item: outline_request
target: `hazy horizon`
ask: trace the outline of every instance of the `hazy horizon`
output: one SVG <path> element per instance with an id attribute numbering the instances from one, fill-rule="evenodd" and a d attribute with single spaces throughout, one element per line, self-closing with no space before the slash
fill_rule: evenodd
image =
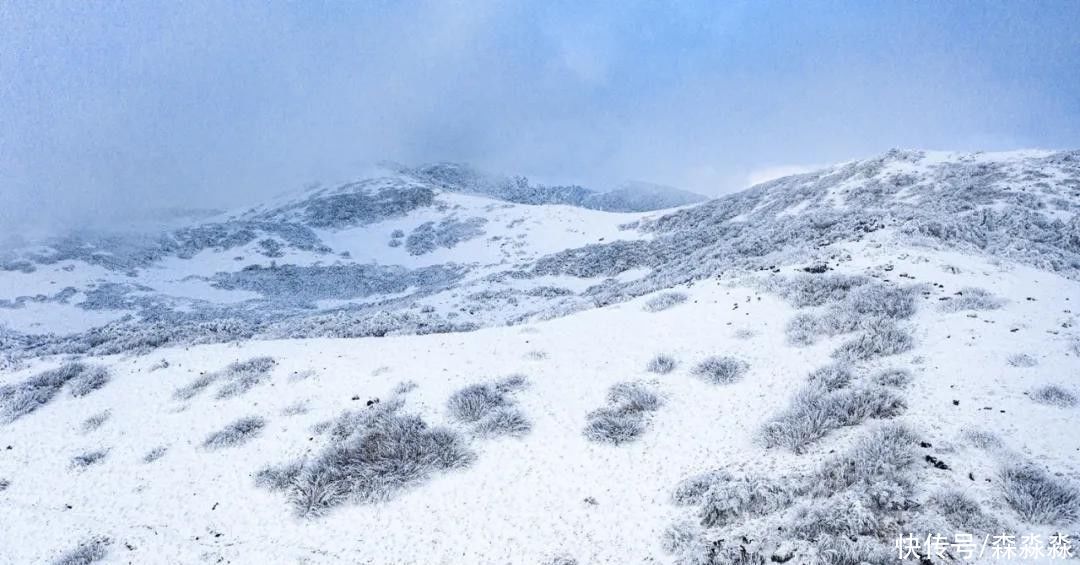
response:
<path id="1" fill-rule="evenodd" d="M 629 179 L 665 184 L 713 196 L 734 191 L 766 177 L 879 153 L 893 147 L 957 150 L 1062 149 L 1080 146 L 1080 39 L 1073 28 L 1080 19 L 1080 3 L 822 3 L 811 6 L 780 3 L 613 3 L 583 6 L 568 2 L 535 3 L 459 2 L 320 4 L 205 3 L 166 4 L 0 3 L 0 158 L 0 233 L 76 226 L 103 220 L 123 222 L 161 207 L 230 207 L 318 182 L 331 183 L 359 176 L 377 161 L 469 163 L 485 170 L 607 189 Z"/>

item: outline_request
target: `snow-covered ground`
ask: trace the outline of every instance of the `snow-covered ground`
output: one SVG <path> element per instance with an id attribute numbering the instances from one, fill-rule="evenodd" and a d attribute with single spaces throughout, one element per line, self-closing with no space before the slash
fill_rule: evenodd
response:
<path id="1" fill-rule="evenodd" d="M 1013 257 L 943 246 L 891 226 L 778 257 L 774 264 L 750 265 L 670 284 L 657 292 L 573 308 L 568 315 L 525 318 L 512 326 L 486 322 L 473 332 L 350 338 L 253 339 L 201 344 L 173 344 L 110 355 L 23 355 L 0 378 L 0 476 L 0 563 L 47 563 L 80 546 L 109 563 L 727 563 L 719 548 L 740 547 L 757 560 L 840 563 L 824 549 L 837 531 L 853 540 L 889 544 L 894 531 L 925 532 L 926 523 L 961 531 L 936 496 L 959 493 L 1005 533 L 1051 535 L 1079 532 L 1080 497 L 1062 502 L 1058 520 L 1025 517 L 1003 484 L 1002 471 L 1019 463 L 1043 469 L 1066 491 L 1080 483 L 1080 405 L 1080 332 L 1077 328 L 1080 284 L 1069 269 L 1044 269 Z M 420 268 L 454 263 L 475 265 L 464 278 L 434 293 L 415 296 L 415 306 L 458 312 L 466 293 L 511 289 L 490 302 L 489 322 L 532 307 L 505 300 L 539 287 L 566 289 L 565 300 L 588 302 L 593 285 L 635 289 L 662 270 L 629 261 L 612 277 L 541 273 L 493 282 L 488 278 L 551 254 L 596 243 L 653 241 L 658 232 L 621 227 L 662 213 L 615 214 L 567 206 L 514 204 L 459 193 L 438 193 L 446 208 L 422 208 L 374 224 L 316 230 L 333 254 L 288 248 L 277 258 L 259 257 L 254 243 L 222 250 L 204 249 L 189 260 L 171 256 L 137 271 L 133 281 L 150 289 L 132 292 L 225 304 L 254 299 L 257 293 L 213 286 L 214 275 L 253 263 L 309 266 L 338 260 Z M 283 491 L 266 488 L 259 472 L 293 462 L 315 467 L 336 442 L 333 424 L 345 412 L 372 413 L 403 398 L 402 414 L 412 414 L 460 439 L 476 459 L 450 470 L 435 470 L 375 500 L 336 500 L 320 513 L 298 513 L 297 495 L 307 476 L 292 477 Z M 804 395 L 811 371 L 833 364 L 845 344 L 880 330 L 862 309 L 879 307 L 838 296 L 802 308 L 786 289 L 799 280 L 821 285 L 848 274 L 893 300 L 913 300 L 914 311 L 896 315 L 896 327 L 912 339 L 905 347 L 846 360 L 857 382 L 838 386 L 898 397 L 898 409 L 827 426 L 798 450 L 767 443 L 762 430 Z M 826 507 L 835 500 L 790 485 L 827 467 L 885 419 L 905 424 L 920 439 L 909 447 L 917 457 L 889 471 L 908 491 L 901 500 L 872 510 L 873 525 L 849 531 L 816 517 L 824 533 L 805 534 L 805 508 Z M 470 385 L 496 382 L 515 373 L 528 379 L 511 405 L 529 423 L 525 432 L 489 437 L 455 413 L 447 401 Z M 756 498 L 707 502 L 733 510 L 720 522 L 673 498 L 682 480 L 715 470 L 768 478 L 755 497 L 783 489 L 789 500 L 764 510 Z M 644 432 L 623 444 L 598 441 L 583 432 L 616 384 L 636 381 L 660 397 L 662 404 L 642 418 Z M 125 282 L 123 273 L 76 261 L 0 273 L 5 299 L 53 293 L 66 286 Z M 809 202 L 847 201 L 860 184 L 845 179 L 843 187 L 805 195 L 785 184 L 723 220 L 797 217 L 817 210 Z M 485 217 L 484 235 L 419 255 L 388 245 L 396 229 L 409 235 L 420 223 L 442 221 L 450 211 L 458 218 Z M 31 302 L 0 311 L 4 326 L 31 334 L 37 317 L 80 332 L 117 312 L 78 309 L 78 293 L 65 302 Z M 76 395 L 75 379 L 53 390 L 22 396 L 35 377 L 74 359 L 107 369 L 112 378 Z M 854 306 L 857 324 L 797 345 L 788 324 L 803 315 L 826 316 Z M 224 394 L 229 364 L 270 356 L 277 364 L 234 394 Z M 722 385 L 701 376 L 695 367 L 714 355 L 743 362 L 746 371 Z M 249 415 L 266 423 L 234 446 L 207 445 L 208 436 Z M 321 300 L 317 308 L 413 296 L 410 289 L 393 295 Z M 886 369 L 905 369 L 911 378 L 884 388 L 870 383 Z M 670 543 L 673 525 L 690 522 L 704 527 L 678 544 Z M 657 354 L 672 356 L 677 366 L 664 375 L 646 369 Z M 949 308 L 958 301 L 979 296 L 972 288 L 986 290 L 988 307 Z M 906 200 L 929 186 L 915 183 L 894 198 Z M 1046 386 L 1074 399 L 1046 403 Z M 690 207 L 684 217 L 697 218 L 718 212 Z M 654 300 L 669 291 L 677 294 L 661 309 Z M 916 175 L 925 173 L 895 162 L 888 166 Z M 945 153 L 926 157 L 927 162 L 957 160 Z M 207 387 L 177 395 L 204 377 Z"/>

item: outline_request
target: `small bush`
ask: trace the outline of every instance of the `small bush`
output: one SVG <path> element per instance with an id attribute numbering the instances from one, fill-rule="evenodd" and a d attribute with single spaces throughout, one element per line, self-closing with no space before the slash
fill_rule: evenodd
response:
<path id="1" fill-rule="evenodd" d="M 524 374 L 511 374 L 495 383 L 495 389 L 503 394 L 515 392 L 523 389 L 527 387 L 529 383 L 527 378 Z"/>
<path id="2" fill-rule="evenodd" d="M 298 401 L 283 408 L 280 413 L 283 416 L 293 416 L 305 414 L 307 413 L 309 409 L 306 401 Z"/>
<path id="3" fill-rule="evenodd" d="M 141 460 L 145 463 L 150 463 L 154 462 L 158 460 L 165 455 L 167 451 L 167 447 L 163 446 L 159 446 L 154 448 L 145 455 Z"/>
<path id="4" fill-rule="evenodd" d="M 992 517 L 986 514 L 975 500 L 958 490 L 951 489 L 935 493 L 931 499 L 935 507 L 948 522 L 959 531 L 976 533 L 984 535 L 1002 531 L 1000 523 Z"/>
<path id="5" fill-rule="evenodd" d="M 104 460 L 108 453 L 108 450 L 97 450 L 85 452 L 72 458 L 71 466 L 75 468 L 84 468 L 99 463 Z"/>
<path id="6" fill-rule="evenodd" d="M 303 469 L 303 461 L 295 461 L 281 466 L 273 466 L 264 468 L 256 473 L 255 478 L 255 484 L 260 487 L 275 492 L 284 492 L 295 485 L 296 481 Z"/>
<path id="7" fill-rule="evenodd" d="M 618 407 L 621 411 L 637 413 L 655 411 L 662 405 L 662 401 L 658 395 L 641 383 L 631 382 L 621 382 L 612 386 L 609 390 L 607 398 L 609 405 Z"/>
<path id="8" fill-rule="evenodd" d="M 869 506 L 863 498 L 853 491 L 845 491 L 821 500 L 817 500 L 799 505 L 794 511 L 791 519 L 794 533 L 802 539 L 818 539 L 826 535 L 851 537 L 861 535 L 870 535 L 875 533 L 879 525 L 873 508 Z"/>
<path id="9" fill-rule="evenodd" d="M 995 310 L 1001 308 L 1004 304 L 1004 300 L 998 298 L 984 289 L 967 287 L 960 290 L 955 297 L 940 303 L 939 310 L 946 312 L 973 311 Z"/>
<path id="10" fill-rule="evenodd" d="M 33 412 L 50 402 L 64 385 L 84 372 L 87 367 L 81 363 L 69 363 L 57 368 L 41 372 L 19 383 L 0 386 L 0 423 L 9 423 Z"/>
<path id="11" fill-rule="evenodd" d="M 532 430 L 532 424 L 519 409 L 512 407 L 500 407 L 493 410 L 478 421 L 473 432 L 482 437 L 509 436 L 522 437 Z"/>
<path id="12" fill-rule="evenodd" d="M 701 524 L 706 527 L 718 527 L 726 525 L 739 518 L 760 516 L 786 507 L 791 504 L 793 497 L 790 487 L 785 481 L 762 476 L 741 477 L 715 483 L 706 491 L 700 512 Z"/>
<path id="13" fill-rule="evenodd" d="M 822 333 L 818 316 L 814 314 L 802 312 L 797 314 L 791 318 L 785 328 L 785 333 L 789 344 L 797 346 L 807 346 L 813 344 Z"/>
<path id="14" fill-rule="evenodd" d="M 641 436 L 648 429 L 644 416 L 640 413 L 624 413 L 616 409 L 602 408 L 589 413 L 584 433 L 585 437 L 592 441 L 602 443 L 610 443 L 616 445 L 630 442 Z"/>
<path id="15" fill-rule="evenodd" d="M 345 501 L 372 502 L 387 500 L 400 490 L 424 480 L 433 473 L 468 466 L 476 457 L 468 448 L 459 433 L 447 428 L 430 427 L 418 416 L 397 414 L 400 403 L 380 403 L 381 408 L 364 410 L 364 415 L 348 413 L 334 426 L 334 430 L 349 430 L 331 435 L 332 443 L 322 453 L 303 467 L 287 490 L 288 497 L 301 516 L 316 516 Z"/>
<path id="16" fill-rule="evenodd" d="M 680 521 L 667 528 L 662 534 L 661 547 L 670 554 L 692 558 L 699 555 L 705 555 L 708 550 L 707 544 L 704 539 L 704 532 L 699 524 L 689 521 Z"/>
<path id="17" fill-rule="evenodd" d="M 872 377 L 872 382 L 879 385 L 896 388 L 902 388 L 911 383 L 912 379 L 910 371 L 903 369 L 886 369 L 879 372 Z"/>
<path id="18" fill-rule="evenodd" d="M 757 332 L 751 329 L 745 328 L 741 328 L 734 333 L 734 337 L 738 339 L 748 339 L 752 338 L 757 335 Z"/>
<path id="19" fill-rule="evenodd" d="M 10 484 L 11 484 L 9 480 L 2 478 L 0 478 L 0 492 L 2 492 L 9 488 Z"/>
<path id="20" fill-rule="evenodd" d="M 75 397 L 83 397 L 101 388 L 108 383 L 111 378 L 109 370 L 105 367 L 98 366 L 85 369 L 77 376 L 70 381 L 70 392 Z"/>
<path id="21" fill-rule="evenodd" d="M 1080 517 L 1080 494 L 1075 487 L 1029 464 L 1020 464 L 1006 467 L 1000 473 L 1000 483 L 1007 502 L 1025 521 L 1041 524 L 1068 524 Z"/>
<path id="22" fill-rule="evenodd" d="M 812 384 L 819 385 L 829 392 L 841 389 L 847 387 L 855 377 L 848 366 L 840 364 L 834 364 L 817 369 L 810 373 L 807 380 Z"/>
<path id="23" fill-rule="evenodd" d="M 1000 438 L 996 434 L 982 430 L 970 429 L 966 429 L 962 431 L 962 436 L 971 446 L 981 449 L 996 449 L 1001 448 L 1003 444 Z"/>
<path id="24" fill-rule="evenodd" d="M 419 386 L 415 381 L 409 380 L 398 383 L 393 390 L 394 393 L 399 395 L 406 394 L 417 388 Z"/>
<path id="25" fill-rule="evenodd" d="M 1045 385 L 1034 390 L 1031 394 L 1031 398 L 1038 403 L 1065 408 L 1076 406 L 1078 402 L 1077 396 L 1070 391 L 1056 385 Z"/>
<path id="26" fill-rule="evenodd" d="M 1025 353 L 1010 355 L 1007 361 L 1011 367 L 1026 368 L 1034 367 L 1038 365 L 1037 359 L 1030 355 Z"/>
<path id="27" fill-rule="evenodd" d="M 276 362 L 272 357 L 264 356 L 250 359 L 246 361 L 230 364 L 222 373 L 220 377 L 228 381 L 218 390 L 217 399 L 224 399 L 242 395 L 257 385 L 266 381 Z"/>
<path id="28" fill-rule="evenodd" d="M 870 280 L 864 277 L 838 274 L 819 274 L 817 275 L 800 275 L 787 280 L 779 289 L 781 294 L 797 308 L 822 305 L 843 300 L 852 289 L 867 283 Z"/>
<path id="29" fill-rule="evenodd" d="M 177 400 L 188 400 L 196 396 L 215 382 L 218 378 L 218 373 L 207 373 L 200 376 L 187 385 L 174 391 L 173 398 Z"/>
<path id="30" fill-rule="evenodd" d="M 508 406 L 510 402 L 505 393 L 499 391 L 496 387 L 489 384 L 476 384 L 471 385 L 452 394 L 448 400 L 447 405 L 452 417 L 459 421 L 470 423 L 478 421 L 496 408 Z"/>
<path id="31" fill-rule="evenodd" d="M 203 446 L 208 449 L 216 449 L 237 446 L 249 441 L 258 435 L 265 426 L 265 419 L 254 416 L 237 419 L 220 430 L 209 435 L 203 442 Z"/>
<path id="32" fill-rule="evenodd" d="M 590 441 L 618 445 L 635 440 L 645 432 L 648 426 L 646 414 L 657 410 L 663 403 L 662 399 L 642 383 L 623 382 L 613 385 L 608 392 L 607 399 L 609 406 L 589 413 L 584 433 Z"/>
<path id="33" fill-rule="evenodd" d="M 816 492 L 827 495 L 856 485 L 871 485 L 882 482 L 901 481 L 906 479 L 900 475 L 916 461 L 917 455 L 915 448 L 919 436 L 903 425 L 892 421 L 873 428 L 861 437 L 853 446 L 843 453 L 826 461 L 817 472 L 812 483 Z"/>
<path id="34" fill-rule="evenodd" d="M 82 542 L 74 549 L 70 551 L 53 561 L 53 565 L 89 565 L 104 560 L 108 553 L 108 549 L 112 542 L 111 538 L 100 536 Z"/>
<path id="35" fill-rule="evenodd" d="M 876 283 L 860 286 L 851 291 L 846 300 L 846 306 L 858 315 L 879 318 L 897 320 L 910 318 L 916 312 L 915 293 L 911 288 L 901 288 L 887 284 Z"/>
<path id="36" fill-rule="evenodd" d="M 761 436 L 766 447 L 785 447 L 801 455 L 808 446 L 824 437 L 831 431 L 841 427 L 855 425 L 871 418 L 891 418 L 901 413 L 906 407 L 906 403 L 902 397 L 890 389 L 873 385 L 841 390 L 829 390 L 824 385 L 812 383 L 797 393 L 789 407 L 769 420 L 762 428 Z"/>
<path id="37" fill-rule="evenodd" d="M 713 384 L 731 384 L 741 379 L 749 367 L 746 362 L 730 356 L 714 356 L 705 359 L 695 366 L 692 373 L 702 379 Z"/>
<path id="38" fill-rule="evenodd" d="M 848 362 L 860 361 L 902 353 L 911 350 L 914 346 L 914 339 L 907 330 L 890 322 L 882 322 L 875 324 L 857 337 L 841 345 L 832 355 L 836 359 Z"/>
<path id="39" fill-rule="evenodd" d="M 676 367 L 677 363 L 674 357 L 664 354 L 658 354 L 649 361 L 646 367 L 647 371 L 659 374 L 667 374 L 673 371 Z"/>
<path id="40" fill-rule="evenodd" d="M 110 410 L 106 410 L 89 417 L 81 423 L 81 429 L 84 434 L 98 429 L 110 418 L 111 414 Z"/>
<path id="41" fill-rule="evenodd" d="M 645 303 L 644 310 L 648 312 L 657 312 L 669 309 L 675 306 L 686 302 L 689 298 L 687 294 L 682 292 L 664 292 L 652 298 Z"/>

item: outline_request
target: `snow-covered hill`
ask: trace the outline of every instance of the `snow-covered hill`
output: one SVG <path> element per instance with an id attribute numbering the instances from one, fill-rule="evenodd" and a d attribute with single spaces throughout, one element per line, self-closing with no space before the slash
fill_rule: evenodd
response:
<path id="1" fill-rule="evenodd" d="M 1080 294 L 1080 152 L 969 154 L 896 152 L 766 183 L 737 194 L 677 209 L 611 213 L 542 186 L 542 202 L 492 189 L 463 167 L 393 168 L 384 175 L 331 189 L 316 188 L 150 238 L 70 236 L 8 254 L 0 282 L 0 504 L 9 518 L 0 532 L 0 561 L 27 564 L 80 556 L 118 563 L 811 563 L 897 563 L 897 538 L 972 534 L 978 561 L 993 562 L 993 535 L 1037 535 L 1046 561 L 1053 541 L 1080 533 L 1080 439 L 1070 432 L 1080 415 L 1080 337 L 1074 305 Z M 963 546 L 949 545 L 946 552 L 919 546 L 924 563 L 964 562 Z"/>

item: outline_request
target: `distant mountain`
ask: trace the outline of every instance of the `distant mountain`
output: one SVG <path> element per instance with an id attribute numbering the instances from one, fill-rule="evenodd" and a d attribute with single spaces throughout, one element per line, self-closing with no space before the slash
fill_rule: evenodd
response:
<path id="1" fill-rule="evenodd" d="M 643 212 L 677 207 L 707 200 L 705 196 L 666 186 L 640 182 L 629 182 L 613 190 L 605 192 L 592 190 L 578 185 L 553 185 L 531 184 L 525 176 L 508 177 L 486 174 L 465 165 L 450 162 L 421 166 L 414 169 L 402 168 L 401 171 L 429 181 L 446 190 L 483 195 L 518 203 L 538 205 L 543 204 L 561 204 L 614 212 Z"/>
<path id="2" fill-rule="evenodd" d="M 586 200 L 586 207 L 615 212 L 632 212 L 656 210 L 679 207 L 702 202 L 708 198 L 699 194 L 668 186 L 639 181 L 629 181 L 610 191 L 591 194 Z"/>
<path id="3" fill-rule="evenodd" d="M 690 206 L 699 196 L 656 184 L 630 183 L 605 194 L 580 187 L 533 185 L 523 178 L 490 176 L 458 163 L 391 168 L 383 174 L 333 188 L 315 188 L 269 201 L 259 206 L 158 234 L 72 234 L 20 249 L 0 252 L 0 323 L 8 326 L 0 347 L 16 358 L 35 352 L 117 352 L 163 344 L 268 337 L 343 336 L 456 331 L 563 315 L 723 273 L 744 272 L 821 259 L 824 248 L 871 239 L 947 247 L 1032 265 L 1075 279 L 1080 273 L 1080 152 L 1029 152 L 970 154 L 895 151 L 873 158 L 771 181 L 731 195 Z"/>

